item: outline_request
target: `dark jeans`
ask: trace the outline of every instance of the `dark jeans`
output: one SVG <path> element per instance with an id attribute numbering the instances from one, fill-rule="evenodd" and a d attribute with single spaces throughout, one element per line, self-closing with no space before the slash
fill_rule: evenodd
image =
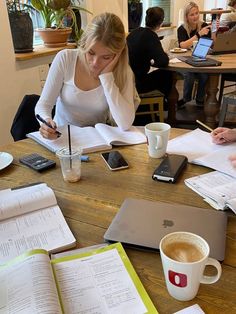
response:
<path id="1" fill-rule="evenodd" d="M 138 93 L 144 93 L 152 91 L 156 89 L 163 93 L 167 99 L 169 95 L 172 87 L 173 78 L 172 77 L 172 72 L 164 70 L 154 70 L 148 74 L 141 78 L 143 79 L 141 80 L 136 79 L 136 86 Z"/>
<path id="2" fill-rule="evenodd" d="M 183 74 L 184 78 L 183 101 L 187 102 L 192 100 L 192 92 L 195 79 L 196 80 L 198 80 L 198 85 L 196 97 L 196 101 L 199 102 L 203 102 L 205 97 L 205 89 L 208 78 L 208 74 L 202 73 L 193 73 L 188 72 Z"/>

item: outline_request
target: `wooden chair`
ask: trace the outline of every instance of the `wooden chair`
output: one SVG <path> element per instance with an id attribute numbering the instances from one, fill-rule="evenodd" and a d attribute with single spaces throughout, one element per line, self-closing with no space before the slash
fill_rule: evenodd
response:
<path id="1" fill-rule="evenodd" d="M 158 116 L 160 122 L 164 122 L 164 94 L 157 90 L 152 90 L 154 91 L 139 94 L 139 96 L 141 100 L 139 107 L 138 112 L 137 110 L 136 115 L 151 115 L 152 121 L 155 122 L 156 120 L 156 116 Z M 140 108 L 143 105 L 147 106 L 146 107 L 142 112 L 142 108 Z M 146 108 L 148 108 L 149 105 L 149 110 L 147 109 Z"/>
<path id="2" fill-rule="evenodd" d="M 234 73 L 226 73 L 221 75 L 221 81 L 219 91 L 219 100 L 218 98 L 219 103 L 221 103 L 223 95 L 223 93 L 224 89 L 229 87 L 236 86 L 236 74 Z M 227 85 L 225 85 L 225 84 L 226 81 L 233 82 L 235 82 Z"/>
<path id="3" fill-rule="evenodd" d="M 226 115 L 228 109 L 228 105 L 233 104 L 231 105 L 236 105 L 236 92 L 234 92 L 229 94 L 228 94 L 224 96 L 223 95 L 223 99 L 220 112 L 219 115 L 219 122 L 218 126 L 221 127 L 225 124 L 224 123 Z M 236 114 L 235 110 L 234 112 L 232 112 L 230 113 Z"/>

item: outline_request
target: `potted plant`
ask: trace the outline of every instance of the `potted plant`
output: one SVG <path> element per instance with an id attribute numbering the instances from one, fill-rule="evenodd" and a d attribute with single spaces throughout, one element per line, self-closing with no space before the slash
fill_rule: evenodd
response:
<path id="1" fill-rule="evenodd" d="M 128 19 L 129 31 L 131 31 L 136 28 L 137 28 L 141 25 L 143 10 L 143 6 L 141 1 L 139 0 L 128 0 Z"/>
<path id="2" fill-rule="evenodd" d="M 27 6 L 23 5 L 21 0 L 6 0 L 6 2 L 11 30 L 14 49 L 15 53 L 21 53 L 29 52 L 33 51 L 33 24 L 30 16 L 28 10 Z"/>
<path id="3" fill-rule="evenodd" d="M 81 31 L 78 27 L 76 16 L 76 12 L 82 10 L 91 13 L 87 10 L 75 4 L 75 1 L 71 0 L 31 0 L 32 5 L 41 15 L 44 22 L 45 27 L 36 30 L 40 35 L 43 40 L 46 47 L 58 47 L 66 45 L 68 38 L 72 31 L 72 26 L 74 29 L 76 40 L 78 40 L 81 34 Z M 70 18 L 70 27 L 65 26 L 65 19 Z"/>

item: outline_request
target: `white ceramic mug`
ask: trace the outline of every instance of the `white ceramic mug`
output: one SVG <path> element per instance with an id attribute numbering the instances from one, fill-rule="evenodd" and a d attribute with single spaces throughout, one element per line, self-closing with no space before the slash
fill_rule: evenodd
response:
<path id="1" fill-rule="evenodd" d="M 160 122 L 152 122 L 154 123 L 150 123 L 145 126 L 145 133 L 147 138 L 148 150 L 149 156 L 153 158 L 160 158 L 164 156 L 166 152 L 167 145 L 169 137 L 170 129 L 171 128 L 169 124 L 164 123 Z"/>
<path id="2" fill-rule="evenodd" d="M 219 280 L 222 270 L 220 263 L 216 260 L 208 257 L 210 251 L 208 243 L 201 237 L 195 234 L 187 232 L 174 232 L 166 235 L 160 242 L 160 251 L 162 263 L 167 289 L 170 295 L 176 299 L 182 301 L 188 301 L 193 299 L 197 294 L 200 283 L 207 284 L 212 284 Z M 207 265 L 211 265 L 216 268 L 218 274 L 211 276 L 204 276 L 204 270 Z"/>

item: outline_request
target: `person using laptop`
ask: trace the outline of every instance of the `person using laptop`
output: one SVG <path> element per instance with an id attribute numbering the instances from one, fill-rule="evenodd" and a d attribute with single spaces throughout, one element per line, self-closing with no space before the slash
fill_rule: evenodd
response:
<path id="1" fill-rule="evenodd" d="M 147 9 L 145 19 L 146 27 L 140 27 L 134 30 L 127 36 L 127 40 L 129 56 L 130 65 L 135 75 L 136 86 L 138 93 L 144 93 L 152 91 L 156 89 L 160 90 L 168 99 L 172 85 L 172 72 L 158 69 L 157 68 L 165 68 L 169 62 L 169 57 L 164 51 L 157 32 L 161 26 L 164 20 L 164 10 L 159 7 L 152 7 Z M 156 68 L 156 70 L 150 71 L 151 67 Z"/>
<path id="2" fill-rule="evenodd" d="M 213 143 L 218 144 L 222 144 L 232 142 L 236 142 L 236 128 L 230 129 L 231 128 L 219 127 L 215 129 L 214 129 L 211 134 Z M 236 167 L 236 153 L 231 155 L 230 154 L 229 158 L 233 166 Z"/>
<path id="3" fill-rule="evenodd" d="M 202 37 L 207 37 L 211 38 L 211 26 L 204 22 L 200 20 L 199 8 L 197 4 L 193 2 L 189 2 L 185 7 L 184 12 L 184 23 L 177 29 L 178 40 L 180 48 L 189 49 L 193 46 L 193 42 L 197 41 Z M 205 92 L 205 88 L 208 77 L 208 75 L 204 73 L 198 73 L 188 72 L 184 74 L 184 78 L 183 99 L 178 102 L 178 107 L 182 107 L 187 102 L 192 101 L 192 94 L 193 86 L 196 79 L 198 81 L 198 85 L 196 97 L 196 104 L 199 106 L 203 106 L 204 102 Z"/>

